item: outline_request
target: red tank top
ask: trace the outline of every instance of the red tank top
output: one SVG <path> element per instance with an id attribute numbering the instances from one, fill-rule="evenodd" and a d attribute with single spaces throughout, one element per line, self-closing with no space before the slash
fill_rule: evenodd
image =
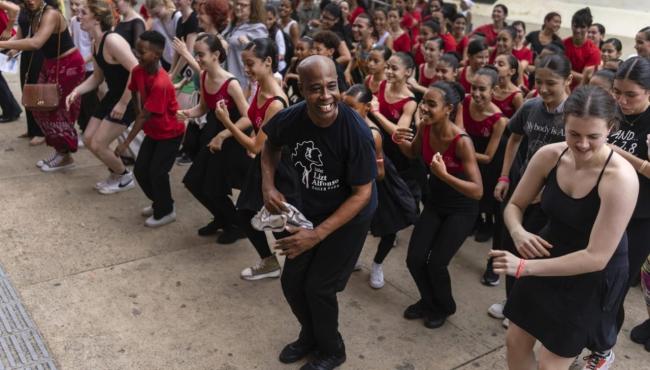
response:
<path id="1" fill-rule="evenodd" d="M 499 100 L 493 97 L 492 101 L 501 111 L 505 117 L 511 118 L 515 114 L 516 110 L 512 103 L 514 98 L 517 94 L 522 93 L 520 90 L 517 90 L 512 93 L 503 100 Z"/>
<path id="2" fill-rule="evenodd" d="M 235 104 L 232 98 L 228 93 L 227 90 L 230 82 L 237 79 L 233 77 L 226 80 L 221 86 L 216 93 L 212 94 L 208 93 L 205 87 L 206 86 L 205 81 L 207 73 L 203 72 L 201 77 L 202 79 L 202 94 L 205 102 L 208 109 L 213 110 L 216 108 L 216 105 L 219 100 L 224 100 L 229 111 Z"/>
<path id="3" fill-rule="evenodd" d="M 458 81 L 465 90 L 465 91 L 468 95 L 471 91 L 471 83 L 468 81 L 467 76 L 467 70 L 470 66 L 465 66 L 461 71 L 459 78 L 459 81 Z"/>
<path id="4" fill-rule="evenodd" d="M 396 124 L 399 120 L 402 114 L 404 107 L 404 105 L 410 101 L 415 100 L 413 97 L 407 97 L 393 103 L 388 103 L 385 98 L 385 92 L 387 81 L 383 80 L 380 84 L 377 96 L 379 104 L 379 109 L 380 113 L 390 121 Z"/>
<path id="5" fill-rule="evenodd" d="M 437 81 L 437 77 L 435 75 L 431 78 L 426 77 L 425 72 L 425 68 L 426 64 L 421 64 L 419 67 L 419 71 L 418 82 L 421 86 L 428 87 L 432 84 Z"/>
<path id="6" fill-rule="evenodd" d="M 471 96 L 466 96 L 463 102 L 463 124 L 468 134 L 473 137 L 480 137 L 489 138 L 492 133 L 494 124 L 502 117 L 502 113 L 498 112 L 480 121 L 476 121 L 471 117 L 470 108 Z"/>
<path id="7" fill-rule="evenodd" d="M 457 143 L 464 134 L 457 134 L 452 140 L 447 148 L 442 154 L 443 162 L 445 163 L 447 172 L 454 175 L 463 172 L 464 170 L 462 162 L 456 154 L 456 149 Z M 424 161 L 427 166 L 431 163 L 434 155 L 435 154 L 429 142 L 431 126 L 429 125 L 422 125 L 423 132 L 422 143 L 422 156 Z"/>
<path id="8" fill-rule="evenodd" d="M 260 90 L 259 85 L 255 93 L 248 110 L 247 115 L 251 122 L 256 133 L 258 132 L 264 120 L 265 115 L 267 110 L 270 105 L 274 100 L 280 100 L 286 108 L 286 104 L 283 98 L 279 96 L 275 96 L 269 99 L 267 99 L 261 107 L 257 106 L 258 95 Z"/>

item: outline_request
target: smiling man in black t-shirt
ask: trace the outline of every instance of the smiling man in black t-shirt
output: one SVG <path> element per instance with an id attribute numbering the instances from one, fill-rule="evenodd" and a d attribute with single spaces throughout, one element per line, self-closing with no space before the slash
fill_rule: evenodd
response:
<path id="1" fill-rule="evenodd" d="M 282 277 L 282 285 L 285 296 L 302 327 L 298 340 L 285 346 L 280 355 L 280 362 L 289 363 L 298 361 L 316 350 L 318 354 L 312 361 L 303 366 L 302 370 L 318 370 L 333 369 L 346 361 L 345 349 L 342 338 L 338 331 L 338 306 L 336 293 L 343 290 L 362 249 L 377 202 L 375 180 L 377 174 L 373 139 L 367 126 L 353 110 L 340 103 L 335 66 L 330 59 L 320 56 L 313 56 L 304 60 L 298 68 L 301 92 L 306 100 L 276 114 L 263 128 L 268 137 L 262 153 L 262 170 L 265 207 L 276 214 L 283 208 L 284 197 L 275 189 L 274 174 L 283 146 L 289 149 L 292 162 L 301 179 L 302 213 L 315 224 L 314 230 L 298 229 L 291 236 L 278 240 L 276 247 L 287 257 Z"/>

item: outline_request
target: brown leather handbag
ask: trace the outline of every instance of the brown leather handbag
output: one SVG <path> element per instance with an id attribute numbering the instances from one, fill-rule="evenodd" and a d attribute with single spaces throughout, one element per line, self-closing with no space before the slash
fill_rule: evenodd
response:
<path id="1" fill-rule="evenodd" d="M 40 83 L 32 84 L 26 83 L 23 88 L 22 95 L 22 103 L 25 109 L 32 111 L 52 111 L 58 108 L 60 99 L 59 94 L 58 80 L 59 72 L 59 55 L 60 51 L 61 31 L 58 35 L 57 51 L 56 70 L 56 79 L 55 83 Z M 33 53 L 28 66 L 25 78 L 27 80 L 32 63 Z M 45 9 L 43 7 L 39 19 L 39 27 Z M 58 31 L 61 22 L 59 16 L 59 27 L 55 28 L 55 32 Z M 30 37 L 31 35 L 31 24 L 30 26 Z"/>

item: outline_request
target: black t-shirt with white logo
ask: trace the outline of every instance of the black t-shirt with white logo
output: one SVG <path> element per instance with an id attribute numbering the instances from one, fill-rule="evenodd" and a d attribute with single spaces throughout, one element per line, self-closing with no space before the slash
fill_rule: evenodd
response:
<path id="1" fill-rule="evenodd" d="M 648 152 L 647 137 L 650 132 L 650 107 L 646 111 L 638 115 L 626 115 L 622 121 L 619 130 L 611 134 L 608 139 L 609 143 L 613 144 L 643 160 L 648 160 Z M 632 218 L 646 218 L 650 217 L 650 180 L 641 174 L 638 174 L 639 180 L 639 194 L 637 204 Z"/>
<path id="2" fill-rule="evenodd" d="M 263 128 L 271 145 L 278 147 L 288 146 L 292 163 L 300 177 L 302 204 L 301 212 L 313 222 L 320 223 L 332 214 L 351 194 L 351 187 L 367 184 L 373 181 L 373 193 L 370 201 L 353 220 L 361 221 L 371 218 L 377 205 L 377 196 L 374 181 L 377 171 L 373 139 L 369 129 L 360 116 L 350 108 L 343 104 L 338 103 L 338 115 L 334 123 L 328 127 L 323 128 L 315 125 L 309 117 L 305 102 L 301 102 L 276 114 Z"/>

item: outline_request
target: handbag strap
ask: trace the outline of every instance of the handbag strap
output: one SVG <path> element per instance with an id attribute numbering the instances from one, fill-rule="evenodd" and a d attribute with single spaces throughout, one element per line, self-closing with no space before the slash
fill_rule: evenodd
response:
<path id="1" fill-rule="evenodd" d="M 56 83 L 58 86 L 59 76 L 58 72 L 59 68 L 59 63 L 61 36 L 62 32 L 58 32 L 57 48 L 56 67 Z M 30 61 L 29 61 L 27 70 L 25 74 L 25 81 L 29 80 L 28 79 L 31 68 L 34 52 L 32 52 L 30 57 Z M 40 12 L 39 17 L 38 24 L 40 29 L 41 20 L 47 6 L 45 2 Z M 32 37 L 32 33 L 33 19 L 30 22 L 30 27 L 28 33 L 28 37 Z M 57 28 L 55 28 L 55 32 L 57 32 L 61 25 L 61 19 L 59 15 L 57 24 Z"/>

